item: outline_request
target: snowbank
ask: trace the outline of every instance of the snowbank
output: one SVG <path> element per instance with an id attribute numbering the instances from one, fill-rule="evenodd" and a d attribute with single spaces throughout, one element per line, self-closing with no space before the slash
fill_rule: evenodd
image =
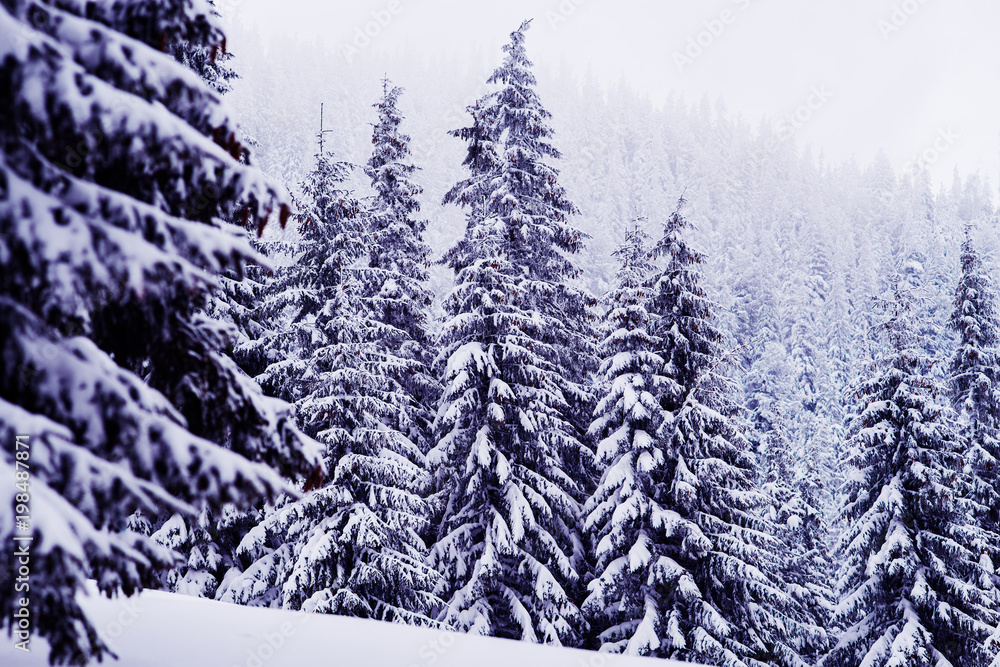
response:
<path id="1" fill-rule="evenodd" d="M 645 658 L 625 658 L 569 649 L 560 649 L 512 641 L 478 637 L 358 619 L 245 607 L 151 590 L 136 597 L 111 599 L 96 596 L 96 591 L 81 602 L 107 642 L 119 656 L 119 662 L 105 663 L 125 667 L 304 667 L 317 666 L 356 667 L 638 667 L 654 665 Z M 38 639 L 32 639 L 30 654 L 15 649 L 12 639 L 0 638 L 0 665 L 7 667 L 46 667 L 48 646 Z M 679 667 L 679 663 L 657 660 L 656 667 Z"/>

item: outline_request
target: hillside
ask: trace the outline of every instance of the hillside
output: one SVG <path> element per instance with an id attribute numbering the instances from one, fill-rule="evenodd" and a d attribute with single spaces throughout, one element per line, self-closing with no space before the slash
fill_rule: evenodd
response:
<path id="1" fill-rule="evenodd" d="M 331 664 L 340 667 L 511 667 L 640 667 L 651 664 L 648 659 L 626 658 L 570 649 L 558 649 L 505 640 L 477 637 L 359 619 L 245 607 L 151 590 L 132 598 L 107 599 L 97 596 L 94 586 L 89 597 L 81 598 L 81 603 L 119 659 L 115 664 L 124 667 L 305 667 Z M 42 667 L 47 665 L 48 646 L 41 640 L 33 640 L 31 654 L 16 650 L 11 639 L 0 640 L 0 663 L 6 667 Z M 672 661 L 656 661 L 659 667 L 681 665 Z"/>

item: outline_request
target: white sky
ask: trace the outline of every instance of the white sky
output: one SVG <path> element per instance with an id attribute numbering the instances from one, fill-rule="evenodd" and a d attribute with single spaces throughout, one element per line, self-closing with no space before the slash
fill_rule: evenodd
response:
<path id="1" fill-rule="evenodd" d="M 824 150 L 829 159 L 869 161 L 883 147 L 898 170 L 925 151 L 935 180 L 949 182 L 956 163 L 963 173 L 987 172 L 996 185 L 1000 158 L 1000 0 L 504 0 L 216 0 L 224 16 L 255 25 L 260 32 L 289 32 L 310 41 L 319 34 L 331 45 L 350 43 L 361 29 L 377 34 L 358 58 L 378 58 L 380 52 L 401 50 L 418 55 L 446 52 L 460 56 L 482 49 L 500 59 L 499 48 L 524 17 L 536 19 L 528 36 L 529 57 L 541 68 L 568 62 L 582 75 L 590 69 L 606 84 L 624 79 L 659 103 L 673 89 L 695 103 L 706 93 L 713 101 L 722 94 L 729 110 L 755 123 L 766 114 L 776 121 L 810 101 L 812 88 L 830 93 L 827 102 L 812 98 L 814 108 L 795 133 L 800 142 Z M 693 61 L 677 67 L 674 53 L 684 54 L 692 38 L 706 45 Z M 713 23 L 725 13 L 729 24 Z M 368 24 L 380 16 L 386 26 Z M 711 36 L 705 21 L 720 34 Z"/>

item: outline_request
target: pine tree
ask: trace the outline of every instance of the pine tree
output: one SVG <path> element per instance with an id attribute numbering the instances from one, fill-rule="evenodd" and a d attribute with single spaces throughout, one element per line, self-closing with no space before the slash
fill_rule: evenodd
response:
<path id="1" fill-rule="evenodd" d="M 971 231 L 967 226 L 961 257 L 961 276 L 955 291 L 954 308 L 949 324 L 959 335 L 959 344 L 952 359 L 950 371 L 952 405 L 958 414 L 962 435 L 961 450 L 971 486 L 969 496 L 979 505 L 977 514 L 984 532 L 984 543 L 977 545 L 986 567 L 994 572 L 994 580 L 989 587 L 995 589 L 1000 585 L 994 569 L 1000 562 L 1000 396 L 997 385 L 1000 375 L 1000 323 L 997 319 L 994 287 L 972 242 Z"/>
<path id="2" fill-rule="evenodd" d="M 128 4 L 59 5 L 7 1 L 0 8 L 0 34 L 4 35 L 0 72 L 0 435 L 13 446 L 16 435 L 31 448 L 5 448 L 0 467 L 12 479 L 17 461 L 30 464 L 30 483 L 3 497 L 6 508 L 26 503 L 37 523 L 15 524 L 4 514 L 0 535 L 9 544 L 14 533 L 31 539 L 31 613 L 36 637 L 48 639 L 52 662 L 81 664 L 109 651 L 74 597 L 90 577 L 105 594 L 132 593 L 153 583 L 156 571 L 174 565 L 177 555 L 147 537 L 125 529 L 136 508 L 151 516 L 167 510 L 191 518 L 204 508 L 218 512 L 228 503 L 244 506 L 292 489 L 284 479 L 308 470 L 317 456 L 296 429 L 288 408 L 262 402 L 258 389 L 239 375 L 225 354 L 224 327 L 203 312 L 217 287 L 213 277 L 230 268 L 238 273 L 260 258 L 222 219 L 238 219 L 262 226 L 272 211 L 288 213 L 277 188 L 235 158 L 244 152 L 231 113 L 210 88 L 166 54 L 177 41 L 207 49 L 223 47 L 224 37 L 210 16 L 190 4 L 135 1 Z M 0 627 L 9 627 L 19 596 L 9 575 L 17 570 L 13 549 L 0 554 Z"/>
<path id="3" fill-rule="evenodd" d="M 278 503 L 238 546 L 246 569 L 231 579 L 220 597 L 226 601 L 419 624 L 434 624 L 429 614 L 442 603 L 432 593 L 440 578 L 424 564 L 426 548 L 419 535 L 427 529 L 428 509 L 422 497 L 427 484 L 426 461 L 419 447 L 397 428 L 413 401 L 392 378 L 401 378 L 410 362 L 385 354 L 386 324 L 373 317 L 368 268 L 362 259 L 367 225 L 359 203 L 343 187 L 347 166 L 320 153 L 315 169 L 303 187 L 306 198 L 296 220 L 302 238 L 293 262 L 278 273 L 266 310 L 287 320 L 276 325 L 275 333 L 262 339 L 263 357 L 273 360 L 262 375 L 265 386 L 294 400 L 303 429 L 325 445 L 325 484 L 296 501 Z"/>
<path id="4" fill-rule="evenodd" d="M 841 378 L 837 368 L 837 342 L 834 330 L 838 324 L 830 311 L 835 304 L 831 283 L 831 263 L 828 240 L 817 230 L 806 238 L 810 247 L 803 279 L 803 292 L 798 308 L 798 315 L 791 329 L 791 356 L 796 369 L 794 389 L 799 407 L 790 426 L 795 440 L 796 483 L 806 504 L 819 512 L 821 517 L 831 517 L 838 510 L 833 495 L 835 488 L 839 487 L 836 448 L 841 439 L 843 415 Z M 810 540 L 817 540 L 821 537 L 815 531 Z"/>
<path id="5" fill-rule="evenodd" d="M 568 283 L 577 272 L 567 255 L 579 250 L 583 239 L 567 220 L 576 211 L 557 182 L 557 171 L 543 160 L 560 156 L 549 140 L 548 112 L 541 106 L 523 46 L 528 21 L 512 34 L 503 63 L 487 81 L 499 87 L 471 107 L 473 126 L 452 133 L 467 140 L 469 177 L 456 185 L 444 199 L 468 208 L 466 233 L 445 258 L 456 274 L 456 286 L 444 302 L 447 313 L 438 364 L 445 386 L 435 425 L 436 445 L 430 455 L 440 516 L 430 562 L 447 580 L 443 592 L 448 602 L 442 618 L 461 629 L 482 634 L 550 643 L 577 643 L 583 619 L 570 594 L 580 578 L 583 550 L 577 528 L 580 498 L 588 491 L 586 475 L 592 456 L 577 425 L 591 400 L 582 383 L 592 359 L 586 299 Z"/>
<path id="6" fill-rule="evenodd" d="M 744 380 L 749 423 L 748 436 L 758 454 L 762 489 L 770 500 L 768 517 L 775 525 L 776 535 L 784 545 L 780 553 L 780 578 L 785 588 L 809 613 L 808 619 L 822 627 L 832 605 L 833 592 L 827 583 L 834 567 L 827 556 L 821 490 L 829 471 L 814 469 L 822 463 L 815 438 L 804 443 L 793 443 L 792 438 L 803 436 L 793 428 L 799 410 L 806 409 L 796 391 L 795 364 L 781 343 L 766 343 Z"/>
<path id="7" fill-rule="evenodd" d="M 662 657 L 734 667 L 765 664 L 796 665 L 826 642 L 826 635 L 797 600 L 784 590 L 780 577 L 782 544 L 774 538 L 775 528 L 764 515 L 770 499 L 754 486 L 759 472 L 748 442 L 735 425 L 734 385 L 718 370 L 724 360 L 721 348 L 722 334 L 711 321 L 711 305 L 700 284 L 701 255 L 689 246 L 683 235 L 689 224 L 681 213 L 683 198 L 664 224 L 663 235 L 653 251 L 666 265 L 656 274 L 650 309 L 656 323 L 652 333 L 662 341 L 657 351 L 665 364 L 663 373 L 675 389 L 662 398 L 661 408 L 671 414 L 657 435 L 664 457 L 661 481 L 664 507 L 676 516 L 664 525 L 667 537 L 655 576 L 661 594 L 650 614 L 655 632 L 646 651 Z"/>
<path id="8" fill-rule="evenodd" d="M 891 298 L 882 301 L 887 316 L 880 328 L 886 341 L 882 352 L 857 390 L 858 411 L 850 429 L 849 463 L 854 469 L 848 480 L 844 517 L 848 524 L 840 542 L 843 560 L 837 584 L 840 600 L 836 618 L 846 629 L 824 664 L 843 666 L 985 665 L 991 660 L 983 645 L 998 618 L 995 605 L 979 586 L 984 576 L 978 554 L 968 548 L 980 539 L 979 531 L 967 514 L 970 505 L 959 495 L 962 485 L 956 466 L 952 427 L 947 408 L 939 403 L 940 392 L 928 370 L 930 364 L 914 331 L 912 295 L 896 282 Z"/>

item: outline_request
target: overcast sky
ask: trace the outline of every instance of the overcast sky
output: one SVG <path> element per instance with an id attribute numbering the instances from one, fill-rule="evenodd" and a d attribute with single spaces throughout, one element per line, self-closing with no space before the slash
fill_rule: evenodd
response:
<path id="1" fill-rule="evenodd" d="M 801 142 L 824 150 L 829 159 L 869 161 L 883 147 L 898 170 L 923 155 L 936 179 L 949 182 L 956 163 L 963 172 L 988 171 L 995 185 L 1000 166 L 1000 1 L 988 0 L 514 0 L 482 2 L 452 0 L 216 0 L 225 16 L 255 25 L 259 30 L 289 32 L 310 40 L 320 34 L 330 45 L 350 46 L 362 30 L 375 37 L 357 57 L 376 58 L 387 50 L 418 54 L 446 52 L 462 55 L 479 48 L 496 53 L 523 17 L 536 19 L 528 37 L 529 56 L 541 67 L 568 62 L 582 74 L 591 69 L 605 83 L 624 79 L 659 103 L 673 89 L 695 103 L 706 93 L 714 100 L 722 94 L 729 109 L 756 123 L 765 114 L 775 121 L 784 118 Z"/>

